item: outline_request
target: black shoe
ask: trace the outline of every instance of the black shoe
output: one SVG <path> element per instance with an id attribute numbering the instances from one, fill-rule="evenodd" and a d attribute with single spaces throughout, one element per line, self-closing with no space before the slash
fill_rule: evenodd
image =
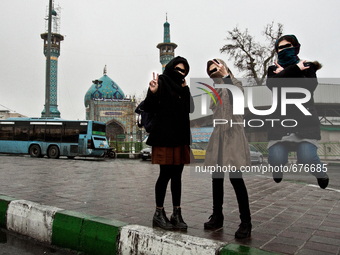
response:
<path id="1" fill-rule="evenodd" d="M 209 218 L 210 220 L 208 222 L 204 223 L 204 228 L 207 229 L 215 229 L 223 227 L 224 217 L 222 213 L 220 214 L 212 214 Z"/>
<path id="2" fill-rule="evenodd" d="M 173 228 L 173 226 L 169 220 L 166 216 L 164 209 L 164 208 L 162 209 L 156 208 L 156 211 L 153 217 L 153 227 L 159 227 L 166 230 L 172 230 Z"/>
<path id="3" fill-rule="evenodd" d="M 328 186 L 329 180 L 329 178 L 327 174 L 324 174 L 326 175 L 322 178 L 318 178 L 318 180 L 317 178 L 318 184 L 320 187 L 320 188 L 324 189 Z"/>
<path id="4" fill-rule="evenodd" d="M 283 177 L 283 173 L 281 172 L 273 172 L 273 178 L 276 183 L 280 183 L 281 182 Z"/>
<path id="5" fill-rule="evenodd" d="M 242 223 L 239 225 L 239 229 L 235 232 L 235 238 L 240 239 L 242 239 L 247 238 L 251 236 L 252 225 L 249 221 L 249 223 Z"/>
<path id="6" fill-rule="evenodd" d="M 188 227 L 186 223 L 184 221 L 181 214 L 181 208 L 178 208 L 174 207 L 173 212 L 170 219 L 171 223 L 175 229 L 177 229 L 186 230 Z"/>

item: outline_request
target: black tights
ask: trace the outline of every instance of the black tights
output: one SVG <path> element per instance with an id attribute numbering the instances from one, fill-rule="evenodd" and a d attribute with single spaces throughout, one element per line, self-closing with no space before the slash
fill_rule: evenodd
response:
<path id="1" fill-rule="evenodd" d="M 241 222 L 250 222 L 251 220 L 248 195 L 246 187 L 241 172 L 234 172 L 236 173 L 229 172 L 229 179 L 235 191 L 238 203 L 240 215 Z M 218 214 L 222 214 L 222 209 L 224 194 L 224 173 L 217 173 L 220 175 L 213 175 L 212 183 L 213 195 L 213 207 L 214 213 Z"/>
<path id="2" fill-rule="evenodd" d="M 168 183 L 171 178 L 171 186 L 172 200 L 173 206 L 180 206 L 181 200 L 181 182 L 182 172 L 184 167 L 183 163 L 182 165 L 160 165 L 160 173 L 157 181 L 155 187 L 156 206 L 159 207 L 163 207 L 167 188 Z"/>

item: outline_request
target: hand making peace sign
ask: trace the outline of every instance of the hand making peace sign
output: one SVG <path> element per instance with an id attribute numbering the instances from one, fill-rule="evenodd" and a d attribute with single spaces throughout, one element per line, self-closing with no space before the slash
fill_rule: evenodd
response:
<path id="1" fill-rule="evenodd" d="M 153 71 L 153 79 L 150 81 L 149 86 L 150 90 L 152 93 L 156 93 L 158 89 L 158 80 L 159 76 L 158 72 L 156 78 L 155 79 L 155 74 Z"/>

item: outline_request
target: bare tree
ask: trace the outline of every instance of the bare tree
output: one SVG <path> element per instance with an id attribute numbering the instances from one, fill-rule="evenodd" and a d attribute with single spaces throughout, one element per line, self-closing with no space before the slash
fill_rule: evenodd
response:
<path id="1" fill-rule="evenodd" d="M 279 23 L 277 25 L 277 30 L 274 30 L 274 22 L 266 25 L 262 33 L 268 43 L 265 45 L 255 41 L 254 36 L 249 34 L 247 29 L 243 32 L 236 26 L 232 31 L 228 31 L 227 41 L 231 41 L 231 43 L 224 45 L 220 50 L 221 53 L 226 53 L 230 56 L 229 60 L 234 59 L 234 65 L 238 70 L 242 72 L 246 72 L 244 76 L 250 78 L 255 78 L 256 85 L 262 85 L 266 77 L 267 73 L 268 66 L 272 63 L 272 61 L 275 56 L 275 52 L 274 45 L 276 40 L 282 35 L 283 31 L 283 25 Z"/>
<path id="2" fill-rule="evenodd" d="M 145 99 L 148 91 L 148 88 L 147 88 L 143 90 L 139 95 L 133 94 L 133 99 L 134 97 L 137 106 Z"/>

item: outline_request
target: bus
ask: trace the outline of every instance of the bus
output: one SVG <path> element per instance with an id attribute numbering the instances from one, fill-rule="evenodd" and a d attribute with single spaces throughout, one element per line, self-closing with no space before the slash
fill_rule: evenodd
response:
<path id="1" fill-rule="evenodd" d="M 65 120 L 60 118 L 9 118 L 6 120 L 0 120 L 0 153 L 12 154 L 30 154 L 31 157 L 43 157 L 46 155 L 50 158 L 56 159 L 60 156 L 66 156 L 71 159 L 77 156 L 88 157 L 86 156 L 96 157 L 113 154 L 113 148 L 109 147 L 106 137 L 106 127 L 105 123 L 90 120 L 84 121 Z"/>

